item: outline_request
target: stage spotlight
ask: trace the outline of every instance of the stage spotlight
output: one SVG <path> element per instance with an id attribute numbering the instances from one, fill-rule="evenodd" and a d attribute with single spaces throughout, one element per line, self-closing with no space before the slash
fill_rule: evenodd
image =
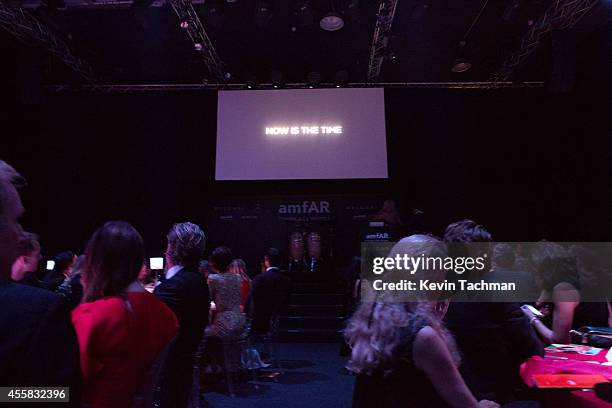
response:
<path id="1" fill-rule="evenodd" d="M 195 44 L 194 42 L 194 47 L 195 51 L 202 51 L 203 47 L 203 45 L 201 43 L 197 42 Z"/>
<path id="2" fill-rule="evenodd" d="M 460 41 L 458 50 L 452 66 L 451 71 L 455 73 L 462 73 L 468 71 L 472 67 L 472 63 L 468 60 L 466 52 L 466 41 Z"/>
<path id="3" fill-rule="evenodd" d="M 308 73 L 307 78 L 307 84 L 309 88 L 314 88 L 319 86 L 321 82 L 321 76 L 320 72 L 314 71 L 312 71 Z"/>
<path id="4" fill-rule="evenodd" d="M 309 26 L 314 23 L 314 19 L 312 5 L 310 0 L 297 0 L 295 3 L 295 7 L 294 14 L 296 18 L 298 26 L 303 27 Z"/>
<path id="5" fill-rule="evenodd" d="M 320 26 L 323 30 L 328 31 L 336 31 L 341 29 L 344 25 L 344 21 L 340 15 L 335 12 L 330 12 L 323 17 L 320 21 Z"/>
<path id="6" fill-rule="evenodd" d="M 246 73 L 244 76 L 244 80 L 246 84 L 247 89 L 252 89 L 257 88 L 258 84 L 257 77 L 252 73 Z"/>
<path id="7" fill-rule="evenodd" d="M 334 83 L 336 88 L 339 88 L 344 86 L 348 83 L 349 77 L 349 73 L 345 70 L 341 70 L 336 72 L 334 79 Z"/>
<path id="8" fill-rule="evenodd" d="M 189 26 L 189 22 L 186 20 L 182 20 L 180 23 L 180 28 L 185 29 L 187 29 Z"/>
<path id="9" fill-rule="evenodd" d="M 399 62 L 399 51 L 401 46 L 400 42 L 401 38 L 395 35 L 388 33 L 383 37 L 382 42 L 383 47 L 380 52 L 386 61 L 393 62 Z"/>
<path id="10" fill-rule="evenodd" d="M 254 20 L 256 27 L 264 27 L 271 20 L 272 16 L 272 4 L 268 1 L 257 1 L 256 6 Z"/>
<path id="11" fill-rule="evenodd" d="M 344 25 L 344 21 L 341 15 L 337 13 L 335 8 L 334 1 L 330 0 L 331 11 L 322 17 L 319 24 L 322 29 L 326 31 L 336 31 L 341 29 Z"/>
<path id="12" fill-rule="evenodd" d="M 275 89 L 282 87 L 284 84 L 283 73 L 277 70 L 273 70 L 270 74 L 270 79 L 272 84 Z"/>

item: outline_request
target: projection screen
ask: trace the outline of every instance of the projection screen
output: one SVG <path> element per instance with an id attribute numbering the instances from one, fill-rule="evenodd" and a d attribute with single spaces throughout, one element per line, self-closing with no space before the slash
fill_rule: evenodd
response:
<path id="1" fill-rule="evenodd" d="M 215 174 L 216 180 L 270 180 L 293 179 L 355 179 L 388 178 L 384 104 L 384 90 L 377 88 L 360 89 L 356 88 L 337 89 L 316 89 L 220 91 L 218 98 L 218 112 Z"/>

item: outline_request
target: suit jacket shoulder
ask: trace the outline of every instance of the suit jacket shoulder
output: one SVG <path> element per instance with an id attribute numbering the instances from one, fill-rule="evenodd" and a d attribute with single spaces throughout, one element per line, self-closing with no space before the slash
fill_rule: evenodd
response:
<path id="1" fill-rule="evenodd" d="M 60 296 L 46 290 L 20 284 L 0 284 L 0 383 L 7 384 L 34 385 L 43 384 L 59 386 L 78 385 L 79 371 L 79 363 L 78 346 L 68 307 Z"/>

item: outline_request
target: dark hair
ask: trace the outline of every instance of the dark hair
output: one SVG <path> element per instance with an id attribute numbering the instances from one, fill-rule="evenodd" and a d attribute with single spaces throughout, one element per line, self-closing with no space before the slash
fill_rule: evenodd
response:
<path id="1" fill-rule="evenodd" d="M 36 234 L 28 232 L 23 232 L 23 239 L 19 242 L 18 247 L 18 256 L 28 256 L 36 251 L 40 251 L 40 245 L 38 241 L 38 237 Z"/>
<path id="2" fill-rule="evenodd" d="M 560 258 L 554 258 L 548 257 L 543 260 L 537 272 L 541 277 L 543 289 L 553 292 L 555 286 L 558 284 L 563 282 L 571 284 L 575 289 L 580 290 L 581 288 L 576 257 L 575 258 L 567 256 Z"/>
<path id="3" fill-rule="evenodd" d="M 199 262 L 202 259 L 205 248 L 206 240 L 204 233 L 198 225 L 188 222 L 174 224 L 167 236 L 169 247 L 169 253 L 167 254 L 173 262 L 177 265 L 188 267 L 198 268 Z"/>
<path id="4" fill-rule="evenodd" d="M 73 264 L 75 253 L 71 251 L 66 251 L 59 254 L 54 257 L 55 265 L 53 270 L 54 274 L 58 276 L 62 275 L 65 270 L 71 265 Z"/>
<path id="5" fill-rule="evenodd" d="M 495 266 L 503 268 L 515 268 L 515 248 L 511 245 L 507 243 L 496 243 L 493 249 L 493 262 Z"/>
<path id="6" fill-rule="evenodd" d="M 112 221 L 106 223 L 93 234 L 88 243 L 85 252 L 85 262 L 82 273 L 84 288 L 84 302 L 91 302 L 109 296 L 115 296 L 123 294 L 128 285 L 136 280 L 144 260 L 144 246 L 142 237 L 135 228 L 125 221 Z"/>
<path id="7" fill-rule="evenodd" d="M 279 249 L 273 248 L 269 248 L 265 255 L 265 257 L 268 261 L 271 267 L 279 267 L 281 262 L 281 258 Z"/>
<path id="8" fill-rule="evenodd" d="M 474 221 L 467 219 L 466 219 L 450 224 L 446 229 L 444 235 L 444 242 L 492 242 L 493 240 L 491 234 L 483 226 L 478 224 Z"/>
<path id="9" fill-rule="evenodd" d="M 210 261 L 219 272 L 223 272 L 227 271 L 230 264 L 233 259 L 232 253 L 229 248 L 224 246 L 216 247 L 212 252 L 210 256 Z"/>

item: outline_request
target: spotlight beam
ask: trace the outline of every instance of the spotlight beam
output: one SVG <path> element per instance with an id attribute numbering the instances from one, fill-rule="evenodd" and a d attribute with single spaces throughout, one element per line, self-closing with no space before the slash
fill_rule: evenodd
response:
<path id="1" fill-rule="evenodd" d="M 551 31 L 567 29 L 575 26 L 578 22 L 594 5 L 598 3 L 598 0 L 554 0 L 553 2 L 540 18 L 534 23 L 524 35 L 518 49 L 507 57 L 497 72 L 493 74 L 491 81 L 496 82 L 500 82 L 507 81 L 512 75 L 515 69 L 525 61 L 537 48 L 542 38 Z"/>
<path id="2" fill-rule="evenodd" d="M 222 82 L 226 82 L 226 71 L 224 62 L 220 58 L 215 49 L 208 35 L 205 30 L 203 25 L 194 8 L 192 2 L 188 0 L 172 0 L 170 3 L 180 21 L 182 26 L 194 45 L 194 49 L 198 50 L 204 61 L 210 76 L 216 80 Z"/>
<path id="3" fill-rule="evenodd" d="M 387 45 L 388 40 L 386 38 L 387 34 L 390 33 L 395 15 L 398 0 L 380 0 L 379 9 L 372 42 L 371 46 L 368 66 L 367 79 L 368 82 L 377 82 L 379 78 L 384 58 L 384 51 Z"/>
<path id="4" fill-rule="evenodd" d="M 24 9 L 11 7 L 3 1 L 0 1 L 0 27 L 21 41 L 25 43 L 40 45 L 44 46 L 48 52 L 78 74 L 83 79 L 87 82 L 95 82 L 95 76 L 91 67 L 88 63 L 74 55 L 66 43 L 54 34 L 50 28 L 43 24 L 33 15 Z"/>

